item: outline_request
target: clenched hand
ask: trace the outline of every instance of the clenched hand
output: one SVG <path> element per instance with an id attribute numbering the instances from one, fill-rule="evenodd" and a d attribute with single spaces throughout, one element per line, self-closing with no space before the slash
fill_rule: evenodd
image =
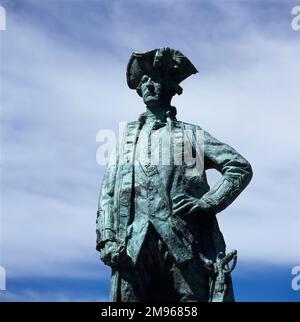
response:
<path id="1" fill-rule="evenodd" d="M 121 245 L 116 241 L 107 241 L 104 247 L 101 251 L 101 259 L 104 263 L 104 264 L 109 266 L 112 267 L 116 267 L 129 262 L 129 259 L 126 253 L 126 250 L 123 245 Z"/>

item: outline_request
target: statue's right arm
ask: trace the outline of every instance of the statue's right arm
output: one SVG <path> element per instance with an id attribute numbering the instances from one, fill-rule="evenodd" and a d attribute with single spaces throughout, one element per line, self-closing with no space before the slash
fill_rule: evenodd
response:
<path id="1" fill-rule="evenodd" d="M 111 169 L 107 168 L 104 174 L 102 182 L 98 204 L 98 209 L 97 214 L 96 225 L 97 243 L 96 248 L 99 252 L 104 248 L 105 244 L 109 241 L 115 241 L 116 237 L 115 221 L 114 214 L 114 200 L 113 202 L 114 194 L 114 182 L 111 180 L 114 174 L 115 169 Z"/>
<path id="2" fill-rule="evenodd" d="M 118 163 L 118 144 L 117 144 L 111 155 L 109 164 L 103 176 L 98 205 L 96 225 L 97 241 L 96 249 L 101 253 L 101 260 L 107 265 L 113 267 L 117 267 L 123 264 L 129 265 L 129 263 L 123 243 L 118 240 L 117 235 L 117 226 L 118 218 L 116 218 L 117 214 L 115 202 L 115 193 L 117 193 L 115 185 L 117 180 Z"/>
<path id="3" fill-rule="evenodd" d="M 96 249 L 99 251 L 103 252 L 106 245 L 111 244 L 116 241 L 116 214 L 114 210 L 114 201 L 115 187 L 117 168 L 117 144 L 111 154 L 109 163 L 104 173 L 102 181 L 98 203 L 98 207 L 96 225 L 97 242 Z"/>

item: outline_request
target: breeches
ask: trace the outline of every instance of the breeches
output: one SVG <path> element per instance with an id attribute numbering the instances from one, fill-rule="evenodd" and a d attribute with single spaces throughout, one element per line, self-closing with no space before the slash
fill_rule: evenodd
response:
<path id="1" fill-rule="evenodd" d="M 180 265 L 176 264 L 173 258 L 169 253 L 166 245 L 155 230 L 151 224 L 149 229 L 139 255 L 136 265 L 133 269 L 123 270 L 117 272 L 118 276 L 116 283 L 112 283 L 111 288 L 111 299 L 116 301 L 125 302 L 169 302 L 208 301 L 209 293 L 209 278 L 201 261 L 197 257 Z"/>

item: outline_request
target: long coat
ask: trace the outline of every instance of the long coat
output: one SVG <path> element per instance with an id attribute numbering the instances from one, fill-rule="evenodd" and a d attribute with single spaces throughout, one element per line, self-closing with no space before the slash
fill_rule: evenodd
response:
<path id="1" fill-rule="evenodd" d="M 219 253 L 225 251 L 226 246 L 215 215 L 231 204 L 247 185 L 252 177 L 252 171 L 250 163 L 230 146 L 219 141 L 203 130 L 199 126 L 173 120 L 173 130 L 176 136 L 182 134 L 183 143 L 188 140 L 194 150 L 198 147 L 196 131 L 202 132 L 202 140 L 200 144 L 203 149 L 203 172 L 193 171 L 196 165 L 185 165 L 187 164 L 160 167 L 156 165 L 142 164 L 143 170 L 150 177 L 155 176 L 153 183 L 165 202 L 161 210 L 164 228 L 160 229 L 167 234 L 164 239 L 169 249 L 173 249 L 173 255 L 178 264 L 188 261 L 199 253 L 214 263 Z M 98 207 L 97 224 L 97 248 L 100 252 L 107 240 L 117 240 L 126 247 L 130 233 L 128 229 L 129 225 L 134 169 L 135 146 L 142 125 L 140 121 L 128 122 L 124 130 L 122 138 L 117 144 L 115 149 L 111 155 L 110 161 L 103 178 Z M 212 206 L 209 216 L 197 215 L 184 217 L 172 215 L 172 201 L 178 192 L 204 200 Z M 206 177 L 205 170 L 215 168 L 222 176 L 215 186 L 209 187 Z M 226 300 L 233 300 L 231 280 L 230 276 L 226 281 L 227 285 Z M 140 236 L 141 241 L 133 254 L 131 252 L 132 259 L 135 264 L 144 236 Z M 112 283 L 117 283 L 117 271 L 113 270 Z M 175 248 L 174 239 L 179 237 L 182 243 L 177 243 Z M 186 135 L 186 133 L 193 133 L 193 135 Z"/>

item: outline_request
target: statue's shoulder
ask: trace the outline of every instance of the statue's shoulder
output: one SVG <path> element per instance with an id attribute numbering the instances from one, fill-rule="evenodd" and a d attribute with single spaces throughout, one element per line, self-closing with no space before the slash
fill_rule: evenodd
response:
<path id="1" fill-rule="evenodd" d="M 126 122 L 127 124 L 128 125 L 137 126 L 141 123 L 140 122 L 139 120 L 135 120 Z"/>
<path id="2" fill-rule="evenodd" d="M 203 130 L 203 128 L 201 126 L 194 124 L 186 122 L 180 121 L 175 121 L 177 125 L 178 126 L 182 126 L 186 129 L 195 130 Z"/>
<path id="3" fill-rule="evenodd" d="M 140 123 L 140 121 L 136 120 L 132 121 L 130 121 L 126 122 L 127 129 L 128 128 L 132 128 L 139 127 Z"/>
<path id="4" fill-rule="evenodd" d="M 126 134 L 130 133 L 135 130 L 139 128 L 140 124 L 140 122 L 136 120 L 134 121 L 127 121 L 123 123 L 122 130 L 123 135 Z"/>

